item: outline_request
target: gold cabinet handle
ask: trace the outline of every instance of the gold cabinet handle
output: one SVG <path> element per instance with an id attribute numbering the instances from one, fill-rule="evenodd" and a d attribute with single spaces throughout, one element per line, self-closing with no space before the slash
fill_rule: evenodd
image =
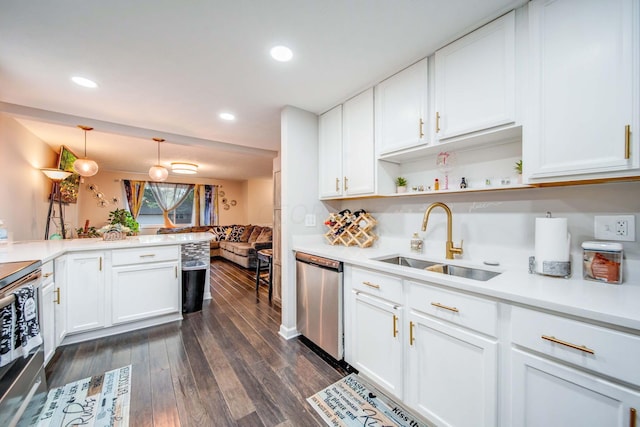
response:
<path id="1" fill-rule="evenodd" d="M 420 118 L 419 121 L 419 137 L 421 140 L 424 136 L 423 129 L 424 122 L 422 118 Z"/>
<path id="2" fill-rule="evenodd" d="M 367 281 L 363 281 L 362 283 L 367 286 L 372 287 L 370 288 L 380 289 L 380 286 Z"/>
<path id="3" fill-rule="evenodd" d="M 562 345 L 591 354 L 595 354 L 595 351 L 585 346 L 581 346 L 561 340 L 556 338 L 552 336 L 542 335 L 541 338 L 548 341 Z"/>
<path id="4" fill-rule="evenodd" d="M 44 276 L 42 277 L 47 278 L 53 275 L 53 273 L 51 272 L 50 273 L 46 273 L 42 275 Z"/>
<path id="5" fill-rule="evenodd" d="M 177 266 L 174 266 L 175 276 L 175 278 L 178 278 L 178 270 Z"/>
<path id="6" fill-rule="evenodd" d="M 440 116 L 439 112 L 436 112 L 436 132 L 437 134 L 440 130 Z"/>
<path id="7" fill-rule="evenodd" d="M 630 408 L 630 419 L 629 426 L 632 427 L 636 427 L 636 412 L 637 412 L 635 408 Z"/>
<path id="8" fill-rule="evenodd" d="M 60 305 L 61 302 L 60 297 L 60 289 L 59 287 L 54 290 L 54 291 L 56 295 L 56 299 L 53 302 L 59 305 Z"/>
<path id="9" fill-rule="evenodd" d="M 336 178 L 335 189 L 337 193 L 340 190 L 339 185 L 339 178 Z"/>
<path id="10" fill-rule="evenodd" d="M 397 337 L 398 331 L 397 326 L 398 316 L 394 315 L 393 315 L 393 336 L 394 338 Z"/>
<path id="11" fill-rule="evenodd" d="M 144 254 L 139 256 L 141 258 L 155 257 L 157 255 L 155 254 Z"/>
<path id="12" fill-rule="evenodd" d="M 443 305 L 437 302 L 431 302 L 431 305 L 436 307 L 448 310 L 454 312 L 458 313 L 459 311 L 459 309 L 455 307 L 451 307 L 449 306 Z"/>
<path id="13" fill-rule="evenodd" d="M 410 345 L 412 346 L 414 341 L 413 330 L 413 329 L 415 325 L 411 320 L 410 322 L 410 332 L 409 330 Z"/>
<path id="14" fill-rule="evenodd" d="M 344 180 L 344 191 L 348 191 L 348 179 L 345 175 Z"/>
<path id="15" fill-rule="evenodd" d="M 631 134 L 631 130 L 630 125 L 626 125 L 625 128 L 625 159 L 629 159 L 630 158 L 630 154 Z"/>
<path id="16" fill-rule="evenodd" d="M 102 271 L 102 257 L 99 257 L 99 271 Z"/>

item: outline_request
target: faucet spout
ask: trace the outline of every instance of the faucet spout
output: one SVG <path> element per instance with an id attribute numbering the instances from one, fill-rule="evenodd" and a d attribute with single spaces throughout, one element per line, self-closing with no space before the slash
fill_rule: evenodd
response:
<path id="1" fill-rule="evenodd" d="M 453 259 L 455 254 L 463 254 L 462 243 L 460 247 L 454 247 L 452 239 L 452 213 L 449 207 L 445 204 L 441 202 L 435 202 L 430 205 L 426 210 L 423 218 L 422 227 L 422 231 L 426 231 L 427 226 L 428 222 L 429 216 L 432 210 L 437 207 L 441 207 L 445 212 L 447 216 L 447 231 L 446 254 L 446 259 Z"/>

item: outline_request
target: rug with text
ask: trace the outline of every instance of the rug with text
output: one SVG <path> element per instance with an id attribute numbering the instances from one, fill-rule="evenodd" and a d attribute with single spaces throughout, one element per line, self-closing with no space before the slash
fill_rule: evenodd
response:
<path id="1" fill-rule="evenodd" d="M 131 364 L 102 374 L 77 381 L 50 390 L 47 396 L 47 400 L 38 419 L 30 425 L 40 427 L 82 426 L 93 427 L 127 427 L 129 423 L 130 389 L 131 379 Z"/>
<path id="2" fill-rule="evenodd" d="M 306 399 L 310 404 L 329 426 L 344 427 L 366 426 L 411 427 L 422 427 L 428 425 L 418 419 L 403 407 L 386 398 L 377 390 L 355 374 L 350 374 L 335 383 Z"/>

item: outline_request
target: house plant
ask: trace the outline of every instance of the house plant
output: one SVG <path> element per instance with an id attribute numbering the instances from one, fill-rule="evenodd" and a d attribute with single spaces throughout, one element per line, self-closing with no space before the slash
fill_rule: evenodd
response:
<path id="1" fill-rule="evenodd" d="M 406 192 L 407 188 L 407 181 L 405 178 L 401 177 L 397 177 L 395 181 L 396 187 L 396 192 L 398 193 L 402 193 Z"/>
<path id="2" fill-rule="evenodd" d="M 127 235 L 134 235 L 138 233 L 139 229 L 139 224 L 133 217 L 129 211 L 124 209 L 115 209 L 109 213 L 108 222 L 111 225 L 115 225 L 119 224 L 127 229 L 126 231 Z"/>
<path id="3" fill-rule="evenodd" d="M 521 159 L 515 163 L 514 168 L 514 169 L 518 175 L 518 183 L 521 184 L 522 182 L 522 168 L 523 166 L 522 159 Z"/>

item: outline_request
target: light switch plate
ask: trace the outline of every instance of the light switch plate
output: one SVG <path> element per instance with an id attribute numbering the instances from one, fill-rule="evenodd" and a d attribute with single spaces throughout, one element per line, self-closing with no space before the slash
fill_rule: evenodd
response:
<path id="1" fill-rule="evenodd" d="M 635 215 L 610 215 L 606 216 L 594 216 L 594 238 L 601 240 L 632 241 L 635 241 Z"/>
<path id="2" fill-rule="evenodd" d="M 316 215 L 314 214 L 306 214 L 305 217 L 305 226 L 308 227 L 315 227 L 316 225 Z"/>

